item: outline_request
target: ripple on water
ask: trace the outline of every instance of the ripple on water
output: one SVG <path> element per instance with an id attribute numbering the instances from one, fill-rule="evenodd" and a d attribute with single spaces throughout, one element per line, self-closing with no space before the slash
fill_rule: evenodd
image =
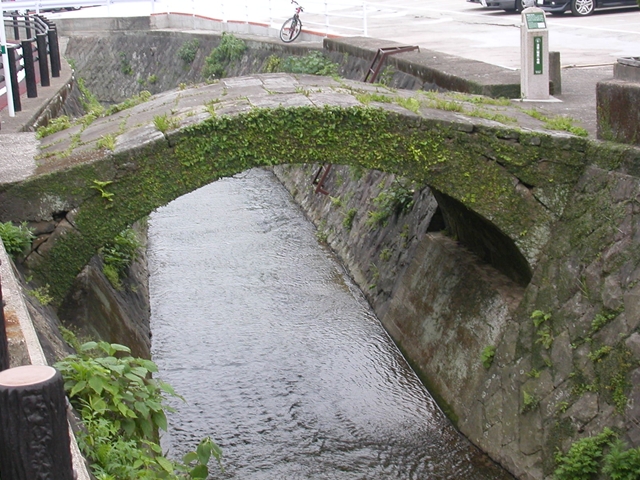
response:
<path id="1" fill-rule="evenodd" d="M 224 179 L 181 198 L 154 213 L 150 218 L 149 241 L 150 285 L 154 357 L 162 377 L 186 398 L 186 403 L 171 401 L 177 412 L 169 415 L 170 431 L 162 440 L 175 456 L 193 448 L 200 438 L 209 435 L 223 447 L 225 471 L 219 478 L 250 479 L 504 479 L 511 478 L 489 462 L 451 427 L 359 294 L 328 251 L 319 246 L 312 226 L 269 172 L 254 169 L 233 179 Z"/>

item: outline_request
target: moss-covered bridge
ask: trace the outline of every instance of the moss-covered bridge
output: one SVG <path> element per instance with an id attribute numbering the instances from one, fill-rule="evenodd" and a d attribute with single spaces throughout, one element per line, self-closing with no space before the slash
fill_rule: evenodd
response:
<path id="1" fill-rule="evenodd" d="M 553 222 L 561 215 L 568 195 L 588 163 L 614 167 L 637 160 L 637 151 L 601 144 L 567 134 L 547 132 L 519 107 L 480 102 L 470 97 L 455 97 L 388 89 L 384 87 L 325 77 L 282 74 L 264 74 L 223 80 L 219 83 L 175 90 L 149 98 L 142 97 L 95 119 L 91 114 L 65 130 L 43 137 L 37 171 L 25 181 L 0 186 L 0 221 L 56 222 L 55 232 L 43 236 L 29 260 L 57 298 L 62 298 L 75 276 L 97 250 L 127 226 L 174 199 L 215 180 L 253 167 L 289 163 L 326 163 L 355 165 L 401 175 L 454 200 L 458 212 L 473 211 L 505 235 L 520 253 L 525 270 L 533 268 Z"/>

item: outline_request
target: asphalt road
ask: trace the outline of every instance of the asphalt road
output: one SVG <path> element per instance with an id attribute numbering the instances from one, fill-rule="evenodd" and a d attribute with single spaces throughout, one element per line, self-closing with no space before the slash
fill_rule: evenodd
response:
<path id="1" fill-rule="evenodd" d="M 518 70 L 520 62 L 520 14 L 488 9 L 465 0 L 378 0 L 371 2 L 356 0 L 299 0 L 305 7 L 302 17 L 305 28 L 340 35 L 361 35 L 365 33 L 371 37 L 404 43 Z M 563 67 L 602 65 L 611 65 L 621 56 L 640 56 L 640 8 L 630 8 L 622 10 L 597 12 L 590 17 L 574 17 L 567 13 L 562 16 L 548 16 L 550 50 L 560 52 Z M 189 13 L 218 18 L 269 23 L 276 29 L 294 10 L 289 0 L 156 0 L 153 7 L 156 12 L 168 11 Z M 108 7 L 85 8 L 79 11 L 53 14 L 49 16 L 119 16 L 148 15 L 151 11 L 151 2 L 141 2 L 127 5 L 115 3 Z M 362 4 L 366 4 L 366 21 L 365 23 Z"/>

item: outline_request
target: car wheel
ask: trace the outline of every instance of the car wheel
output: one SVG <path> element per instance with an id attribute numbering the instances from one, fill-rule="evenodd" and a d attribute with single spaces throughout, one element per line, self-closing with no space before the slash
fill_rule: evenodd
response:
<path id="1" fill-rule="evenodd" d="M 521 13 L 524 8 L 525 8 L 523 4 L 524 4 L 524 0 L 515 0 L 515 10 L 517 13 Z"/>
<path id="2" fill-rule="evenodd" d="M 571 11 L 573 15 L 578 16 L 585 16 L 593 14 L 595 4 L 595 0 L 571 0 Z"/>

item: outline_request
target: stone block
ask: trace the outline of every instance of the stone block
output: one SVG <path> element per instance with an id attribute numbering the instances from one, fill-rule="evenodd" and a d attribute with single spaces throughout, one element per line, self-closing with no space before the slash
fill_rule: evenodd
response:
<path id="1" fill-rule="evenodd" d="M 636 145 L 640 145 L 640 83 L 633 83 L 616 79 L 608 81 L 600 82 L 596 85 L 597 125 L 597 138 Z"/>

